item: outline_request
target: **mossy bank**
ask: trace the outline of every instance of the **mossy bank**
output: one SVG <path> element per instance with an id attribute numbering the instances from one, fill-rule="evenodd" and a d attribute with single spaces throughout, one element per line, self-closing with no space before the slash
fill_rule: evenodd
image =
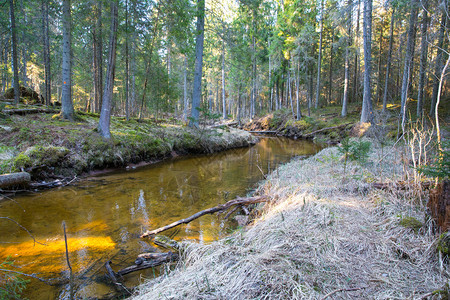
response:
<path id="1" fill-rule="evenodd" d="M 58 117 L 41 113 L 36 114 L 4 116 L 0 118 L 0 174 L 22 171 L 30 172 L 33 181 L 45 180 L 51 178 L 73 177 L 94 170 L 99 170 L 109 168 L 118 168 L 141 162 L 151 162 L 173 156 L 191 153 L 210 153 L 238 147 L 245 147 L 255 143 L 257 139 L 245 131 L 234 129 L 192 129 L 174 120 L 169 123 L 162 120 L 143 120 L 139 122 L 135 120 L 126 121 L 122 118 L 112 118 L 111 123 L 112 139 L 103 139 L 96 130 L 99 115 L 78 113 L 75 122 L 61 121 Z"/>

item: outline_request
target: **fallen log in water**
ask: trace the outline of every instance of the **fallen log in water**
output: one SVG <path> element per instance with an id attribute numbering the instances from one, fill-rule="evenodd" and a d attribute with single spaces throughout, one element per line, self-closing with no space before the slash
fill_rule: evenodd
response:
<path id="1" fill-rule="evenodd" d="M 239 197 L 235 199 L 214 207 L 206 209 L 195 214 L 187 218 L 179 220 L 170 224 L 151 231 L 147 231 L 139 237 L 142 238 L 155 235 L 159 233 L 170 229 L 182 224 L 186 224 L 204 215 L 209 214 L 213 214 L 213 213 L 225 210 L 235 205 L 246 205 L 264 202 L 271 200 L 265 196 L 259 196 L 257 197 L 241 198 Z"/>
<path id="2" fill-rule="evenodd" d="M 26 172 L 19 172 L 17 173 L 13 173 L 0 175 L 0 188 L 12 186 L 22 185 L 26 185 L 30 182 L 31 178 L 30 174 Z"/>
<path id="3" fill-rule="evenodd" d="M 164 263 L 177 261 L 179 259 L 179 255 L 175 253 L 169 252 L 167 253 L 160 253 L 160 255 L 158 255 L 153 259 L 149 261 L 144 260 L 142 261 L 138 264 L 133 265 L 120 270 L 116 273 L 118 276 L 122 276 L 130 273 L 133 272 L 149 268 L 158 266 Z"/>

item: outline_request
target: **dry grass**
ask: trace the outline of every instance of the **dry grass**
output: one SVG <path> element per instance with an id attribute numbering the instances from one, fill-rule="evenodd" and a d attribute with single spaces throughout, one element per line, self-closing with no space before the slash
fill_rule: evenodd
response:
<path id="1" fill-rule="evenodd" d="M 397 150 L 385 149 L 386 157 L 380 165 L 380 148 L 372 152 L 368 164 L 364 167 L 352 162 L 347 167 L 347 173 L 343 175 L 343 164 L 336 148 L 329 148 L 306 160 L 295 160 L 279 168 L 260 187 L 258 193 L 272 195 L 274 202 L 267 206 L 251 226 L 236 232 L 228 238 L 205 245 L 186 243 L 185 260 L 168 275 L 149 281 L 142 285 L 134 299 L 321 299 L 331 292 L 330 299 L 420 299 L 423 295 L 442 288 L 448 281 L 449 272 L 447 265 L 441 265 L 435 251 L 435 236 L 430 233 L 429 224 L 425 224 L 416 234 L 412 229 L 399 226 L 400 218 L 408 216 L 424 222 L 424 208 L 419 198 L 411 198 L 414 193 L 405 192 L 399 193 L 372 189 L 370 182 L 382 180 L 401 180 L 403 167 Z"/>

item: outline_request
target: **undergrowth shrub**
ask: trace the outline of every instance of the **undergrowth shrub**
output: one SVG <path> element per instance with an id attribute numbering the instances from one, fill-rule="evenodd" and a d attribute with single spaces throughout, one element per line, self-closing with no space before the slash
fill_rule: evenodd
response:
<path id="1" fill-rule="evenodd" d="M 352 141 L 348 138 L 342 140 L 341 144 L 338 148 L 339 152 L 344 155 L 344 175 L 345 173 L 348 159 L 355 161 L 361 164 L 365 164 L 367 161 L 368 156 L 369 158 L 369 153 L 371 149 L 371 142 L 362 140 Z"/>

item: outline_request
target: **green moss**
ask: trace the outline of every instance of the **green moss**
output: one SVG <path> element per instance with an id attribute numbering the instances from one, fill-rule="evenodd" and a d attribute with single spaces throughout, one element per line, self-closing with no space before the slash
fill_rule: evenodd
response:
<path id="1" fill-rule="evenodd" d="M 412 229 L 415 233 L 418 233 L 419 229 L 424 225 L 414 217 L 406 216 L 408 217 L 404 217 L 399 221 L 399 225 L 404 227 Z"/>
<path id="2" fill-rule="evenodd" d="M 440 252 L 445 255 L 449 256 L 450 254 L 450 233 L 448 232 L 444 232 L 446 233 L 441 234 L 438 241 L 436 250 Z"/>
<path id="3" fill-rule="evenodd" d="M 12 163 L 13 171 L 19 171 L 22 169 L 27 168 L 32 166 L 32 162 L 31 158 L 27 155 L 23 153 L 20 153 L 19 155 L 14 158 Z"/>

